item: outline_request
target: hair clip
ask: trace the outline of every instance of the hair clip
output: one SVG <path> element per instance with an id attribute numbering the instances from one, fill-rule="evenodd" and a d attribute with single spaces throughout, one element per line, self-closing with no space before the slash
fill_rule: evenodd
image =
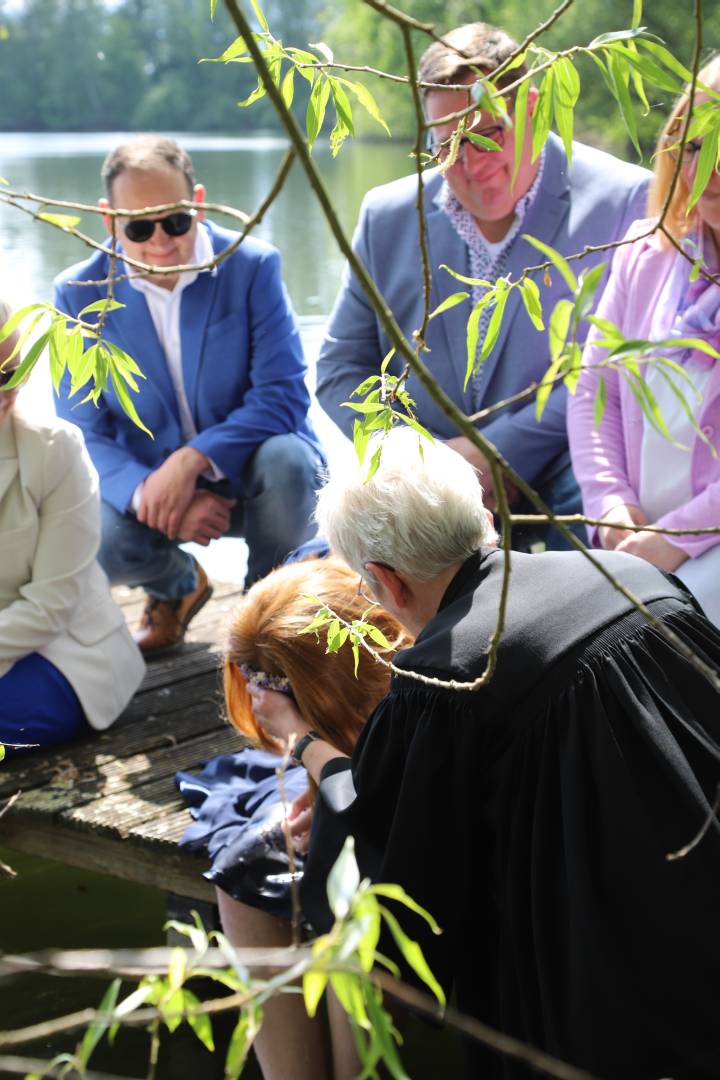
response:
<path id="1" fill-rule="evenodd" d="M 238 665 L 240 671 L 250 686 L 254 686 L 260 689 L 270 689 L 287 695 L 292 697 L 292 691 L 290 685 L 290 681 L 287 677 L 270 674 L 253 668 L 245 664 Z"/>

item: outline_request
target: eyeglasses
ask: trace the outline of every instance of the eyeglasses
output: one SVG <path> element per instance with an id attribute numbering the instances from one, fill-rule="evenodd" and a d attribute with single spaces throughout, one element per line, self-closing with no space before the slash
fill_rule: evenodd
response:
<path id="1" fill-rule="evenodd" d="M 465 161 L 465 155 L 469 149 L 480 154 L 498 152 L 491 147 L 488 147 L 474 141 L 469 135 L 478 136 L 493 141 L 501 150 L 504 146 L 507 130 L 503 125 L 496 125 L 489 128 L 478 130 L 472 130 L 461 138 L 458 147 L 457 160 Z M 428 144 L 429 151 L 442 162 L 448 158 L 452 144 L 452 138 L 442 141 L 438 140 L 434 133 L 430 133 Z"/>
<path id="2" fill-rule="evenodd" d="M 128 240 L 134 243 L 143 243 L 150 239 L 154 232 L 156 225 L 160 225 L 164 232 L 171 237 L 177 237 L 187 234 L 191 227 L 197 211 L 177 211 L 162 218 L 152 219 L 143 218 L 133 219 L 123 224 L 122 228 Z"/>

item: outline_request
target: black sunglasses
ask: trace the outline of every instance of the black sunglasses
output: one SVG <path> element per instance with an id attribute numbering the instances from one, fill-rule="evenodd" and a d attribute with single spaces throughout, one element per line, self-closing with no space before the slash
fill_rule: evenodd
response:
<path id="1" fill-rule="evenodd" d="M 150 239 L 155 229 L 155 225 L 160 225 L 164 232 L 171 237 L 177 237 L 187 234 L 192 225 L 196 211 L 178 211 L 161 218 L 155 219 L 139 218 L 128 221 L 122 227 L 127 239 L 134 243 L 143 243 Z"/>

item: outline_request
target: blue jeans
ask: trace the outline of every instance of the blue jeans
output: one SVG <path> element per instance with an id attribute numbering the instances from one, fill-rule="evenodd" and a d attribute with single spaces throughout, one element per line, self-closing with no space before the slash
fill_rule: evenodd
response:
<path id="1" fill-rule="evenodd" d="M 232 511 L 228 536 L 244 537 L 249 549 L 246 586 L 262 577 L 283 561 L 287 554 L 312 536 L 315 530 L 312 520 L 321 462 L 315 450 L 302 438 L 293 434 L 272 437 L 261 444 L 249 461 L 243 479 L 243 494 Z M 194 559 L 162 533 L 142 524 L 130 513 L 121 513 L 103 500 L 102 507 L 102 539 L 98 558 L 111 583 L 143 587 L 149 594 L 162 600 L 178 599 L 195 589 L 197 582 Z M 236 495 L 227 482 L 206 485 L 209 489 L 228 496 Z"/>
<path id="2" fill-rule="evenodd" d="M 66 678 L 53 664 L 37 653 L 32 653 L 15 662 L 9 672 L 0 678 L 0 742 L 7 745 L 7 755 L 17 752 L 10 744 L 21 744 L 39 748 L 54 746 L 77 738 L 90 731 L 77 695 Z"/>
<path id="3" fill-rule="evenodd" d="M 539 477 L 534 486 L 539 495 L 554 513 L 558 515 L 581 514 L 582 510 L 581 494 L 570 463 L 569 462 L 547 477 L 547 473 Z M 555 527 L 548 524 L 514 526 L 512 533 L 512 548 L 521 551 L 530 551 L 533 544 L 543 542 L 546 550 L 572 550 L 572 546 Z M 522 495 L 517 503 L 512 506 L 512 512 L 520 514 L 538 514 L 537 508 Z M 583 543 L 587 545 L 587 533 L 584 525 L 569 525 L 568 527 Z"/>

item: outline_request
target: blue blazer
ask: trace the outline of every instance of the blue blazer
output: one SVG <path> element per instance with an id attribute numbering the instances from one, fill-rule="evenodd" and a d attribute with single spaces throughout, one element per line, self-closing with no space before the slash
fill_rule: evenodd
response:
<path id="1" fill-rule="evenodd" d="M 649 172 L 589 147 L 575 143 L 570 168 L 561 141 L 551 134 L 546 145 L 546 159 L 540 188 L 521 229 L 569 255 L 585 247 L 622 238 L 632 220 L 644 216 Z M 421 324 L 423 294 L 416 211 L 417 178 L 413 175 L 372 190 L 364 199 L 353 244 L 407 337 Z M 340 405 L 363 380 L 375 373 L 391 346 L 357 279 L 347 269 L 319 356 L 317 394 L 324 409 L 349 436 L 356 414 Z M 567 393 L 562 385 L 552 392 L 540 424 L 535 419 L 535 400 L 502 410 L 483 425 L 483 432 L 528 482 L 569 462 L 565 414 Z M 548 334 L 536 331 L 524 310 L 518 289 L 511 290 L 498 341 L 484 364 L 480 380 L 480 408 L 502 401 L 540 380 L 550 364 Z M 470 386 L 462 389 L 466 367 L 466 323 L 471 310 L 468 300 L 429 322 L 426 341 L 430 351 L 421 355 L 447 394 L 469 415 L 474 411 Z M 435 169 L 425 175 L 425 208 L 432 279 L 431 310 L 463 286 L 440 266 L 444 263 L 466 275 L 470 273 L 468 249 L 437 202 L 443 179 Z M 443 439 L 459 433 L 412 373 L 407 384 L 421 423 Z M 545 261 L 539 251 L 518 236 L 511 245 L 506 270 L 516 281 L 523 268 Z M 559 299 L 570 294 L 560 275 L 552 273 L 550 287 L 536 274 L 546 319 Z M 575 266 L 576 272 L 611 257 L 608 253 L 591 255 Z M 395 358 L 388 369 L 397 376 L 404 365 Z"/>
<path id="2" fill-rule="evenodd" d="M 198 434 L 189 444 L 208 456 L 227 477 L 232 494 L 243 497 L 242 476 L 247 461 L 260 444 L 274 435 L 296 433 L 322 452 L 306 415 L 311 400 L 305 382 L 306 367 L 295 317 L 282 279 L 278 252 L 267 243 L 247 237 L 235 253 L 210 272 L 203 272 L 183 291 L 181 303 L 182 363 L 185 389 Z M 138 484 L 183 443 L 175 395 L 162 349 L 144 296 L 125 280 L 117 283 L 114 296 L 126 306 L 108 314 L 103 335 L 134 358 L 147 378 L 140 381 L 140 394 L 133 395 L 140 417 L 153 434 L 153 439 L 128 420 L 111 386 L 103 392 L 98 406 L 68 400 L 70 377 L 65 375 L 56 405 L 58 414 L 81 427 L 91 456 L 100 476 L 102 497 L 124 513 Z M 60 310 L 76 316 L 83 307 L 106 296 L 106 286 L 69 283 L 105 280 L 109 271 L 109 256 L 100 251 L 87 260 L 68 268 L 56 279 L 54 302 Z M 228 246 L 237 234 L 205 222 L 216 254 Z"/>

